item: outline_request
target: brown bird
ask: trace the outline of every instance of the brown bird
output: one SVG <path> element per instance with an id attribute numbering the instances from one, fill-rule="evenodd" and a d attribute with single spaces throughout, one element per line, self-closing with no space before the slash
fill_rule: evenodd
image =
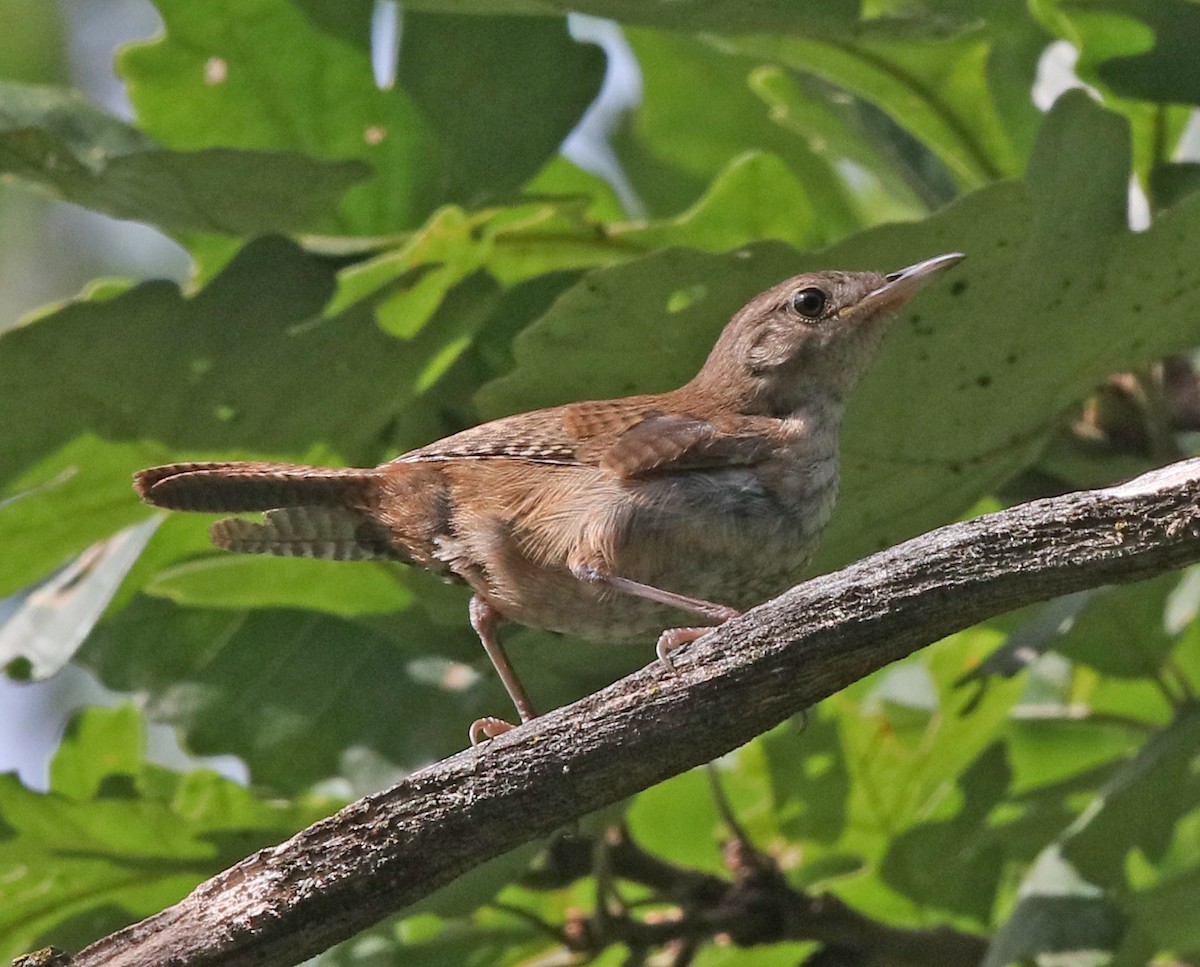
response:
<path id="1" fill-rule="evenodd" d="M 263 462 L 180 463 L 136 473 L 135 488 L 147 502 L 167 509 L 212 512 L 266 512 L 263 520 L 223 519 L 212 526 L 212 542 L 231 551 L 347 560 L 394 560 L 422 567 L 473 589 L 469 618 L 524 722 L 536 714 L 497 637 L 499 618 L 594 640 L 626 640 L 661 631 L 656 652 L 670 666 L 669 653 L 719 623 L 789 587 L 810 558 L 833 509 L 838 486 L 838 430 L 846 400 L 876 352 L 889 315 L 933 276 L 964 258 L 949 253 L 889 274 L 833 271 L 798 275 L 755 297 L 730 320 L 697 376 L 677 390 L 612 400 L 575 403 L 497 419 L 415 450 L 373 469 L 336 469 Z M 488 717 L 471 724 L 471 742 L 513 727 Z M 680 613 L 692 616 L 687 627 L 677 627 Z"/>

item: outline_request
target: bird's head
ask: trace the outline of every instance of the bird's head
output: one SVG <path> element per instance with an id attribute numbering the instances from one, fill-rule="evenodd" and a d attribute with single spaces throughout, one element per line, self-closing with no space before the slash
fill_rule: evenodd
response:
<path id="1" fill-rule="evenodd" d="M 745 408 L 781 415 L 796 408 L 794 404 L 820 394 L 839 404 L 859 380 L 877 351 L 888 318 L 932 278 L 963 260 L 963 254 L 951 253 L 925 260 L 893 273 L 829 271 L 802 274 L 789 279 L 756 296 L 730 320 L 694 383 L 721 387 L 724 392 L 739 384 L 747 393 Z"/>

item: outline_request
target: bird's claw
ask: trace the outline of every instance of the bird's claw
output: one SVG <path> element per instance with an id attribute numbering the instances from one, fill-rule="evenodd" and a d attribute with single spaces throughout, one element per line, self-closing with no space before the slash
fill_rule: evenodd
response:
<path id="1" fill-rule="evenodd" d="M 669 654 L 686 644 L 696 640 L 714 628 L 708 626 L 665 629 L 660 635 L 656 644 L 656 654 L 659 661 L 672 674 L 678 674 L 677 669 Z"/>
<path id="2" fill-rule="evenodd" d="M 474 721 L 469 728 L 469 737 L 472 748 L 478 746 L 483 740 L 495 738 L 515 728 L 515 725 L 497 717 L 484 717 Z"/>

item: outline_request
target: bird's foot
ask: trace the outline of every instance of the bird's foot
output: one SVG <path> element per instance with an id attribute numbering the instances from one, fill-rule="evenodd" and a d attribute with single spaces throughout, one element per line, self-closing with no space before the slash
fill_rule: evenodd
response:
<path id="1" fill-rule="evenodd" d="M 679 648 L 698 639 L 714 629 L 713 625 L 665 629 L 660 635 L 656 645 L 656 654 L 659 661 L 673 674 L 677 674 L 677 669 L 670 655 Z M 737 616 L 739 612 L 727 608 L 730 613 L 722 620 Z"/>
<path id="2" fill-rule="evenodd" d="M 472 747 L 476 747 L 485 740 L 495 738 L 515 728 L 515 725 L 497 717 L 484 717 L 474 721 L 469 728 L 469 738 Z"/>

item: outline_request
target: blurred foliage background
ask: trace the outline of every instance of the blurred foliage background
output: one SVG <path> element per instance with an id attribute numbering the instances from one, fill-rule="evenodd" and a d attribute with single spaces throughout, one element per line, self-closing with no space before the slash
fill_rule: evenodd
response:
<path id="1" fill-rule="evenodd" d="M 752 293 L 806 268 L 895 268 L 949 250 L 971 258 L 906 310 L 846 418 L 842 500 L 814 570 L 826 570 L 944 522 L 1028 498 L 1116 480 L 1196 449 L 1200 402 L 1190 354 L 1200 342 L 1199 4 L 1191 0 L 775 0 L 581 0 L 570 19 L 544 0 L 262 0 L 88 4 L 0 0 L 0 655 L 6 699 L 73 676 L 103 686 L 106 701 L 72 716 L 45 779 L 0 775 L 0 958 L 53 942 L 72 949 L 174 902 L 209 874 L 462 745 L 467 722 L 506 706 L 466 621 L 465 595 L 404 568 L 221 556 L 206 544 L 207 519 L 151 516 L 128 486 L 133 469 L 174 460 L 242 457 L 369 465 L 479 420 L 544 404 L 670 388 L 692 375 L 728 316 Z M 584 843 L 611 828 L 678 874 L 735 875 L 723 839 L 752 844 L 795 892 L 831 892 L 876 923 L 975 935 L 985 964 L 1186 962 L 1200 959 L 1200 571 L 1115 590 L 1101 589 L 987 622 L 868 679 L 716 764 L 643 793 L 575 831 Z M 468 876 L 426 904 L 323 956 L 322 963 L 862 964 L 853 952 L 788 937 L 700 935 L 637 946 L 613 923 L 686 921 L 704 908 L 607 866 L 564 869 L 560 844 L 542 856 L 526 849 Z M 650 660 L 652 650 L 597 647 L 514 628 L 510 652 L 541 706 L 569 701 Z M 108 75 L 91 51 L 116 21 L 132 25 Z M 168 729 L 187 755 L 146 751 Z M 109 217 L 140 226 L 114 235 Z"/>

